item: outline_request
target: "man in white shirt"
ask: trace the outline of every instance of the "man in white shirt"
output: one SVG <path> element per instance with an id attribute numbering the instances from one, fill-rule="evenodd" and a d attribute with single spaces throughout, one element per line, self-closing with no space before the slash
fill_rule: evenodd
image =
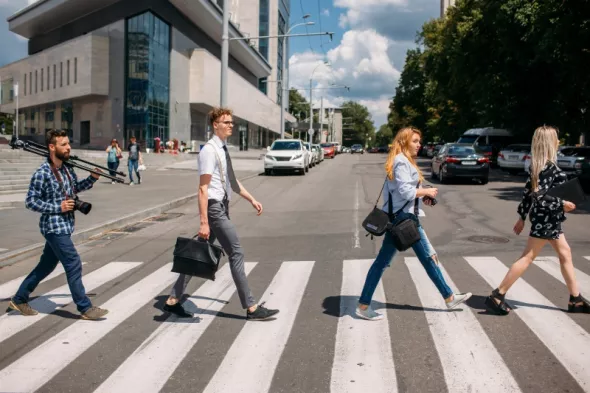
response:
<path id="1" fill-rule="evenodd" d="M 217 239 L 228 256 L 230 267 L 240 300 L 243 308 L 247 309 L 246 318 L 250 320 L 266 320 L 276 315 L 279 311 L 265 308 L 263 304 L 257 304 L 249 289 L 247 278 L 244 269 L 244 256 L 234 224 L 229 220 L 229 202 L 232 196 L 232 190 L 252 204 L 258 215 L 262 215 L 263 207 L 243 186 L 236 178 L 226 145 L 227 138 L 232 135 L 233 127 L 232 111 L 225 108 L 213 108 L 208 115 L 214 131 L 214 137 L 201 149 L 199 160 L 200 183 L 198 197 L 198 201 L 200 216 L 200 227 L 198 236 L 211 242 Z M 186 312 L 179 302 L 191 277 L 181 273 L 169 296 L 163 309 L 182 317 L 192 317 L 192 313 Z"/>

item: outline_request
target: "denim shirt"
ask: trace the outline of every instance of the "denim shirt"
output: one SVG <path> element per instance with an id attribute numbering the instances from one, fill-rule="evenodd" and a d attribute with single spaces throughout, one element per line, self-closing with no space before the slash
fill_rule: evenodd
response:
<path id="1" fill-rule="evenodd" d="M 416 197 L 417 190 L 417 186 L 419 182 L 419 175 L 417 170 L 402 152 L 395 157 L 393 169 L 394 179 L 385 181 L 383 190 L 384 200 L 382 210 L 388 213 L 388 204 L 389 198 L 391 198 L 393 207 L 393 213 L 399 210 L 409 201 L 403 211 L 407 213 L 414 214 L 414 201 Z M 422 206 L 422 197 L 419 200 L 419 216 L 425 216 Z"/>

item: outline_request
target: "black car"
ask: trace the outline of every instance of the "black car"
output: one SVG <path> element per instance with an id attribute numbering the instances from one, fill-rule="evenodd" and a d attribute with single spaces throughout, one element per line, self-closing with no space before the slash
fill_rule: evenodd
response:
<path id="1" fill-rule="evenodd" d="M 438 178 L 441 183 L 445 183 L 452 178 L 467 178 L 471 179 L 475 178 L 480 180 L 483 185 L 488 183 L 490 168 L 490 159 L 486 157 L 484 152 L 469 144 L 450 143 L 443 146 L 437 154 L 432 158 L 432 178 Z"/>
<path id="2" fill-rule="evenodd" d="M 581 170 L 581 174 L 579 175 L 579 179 L 581 183 L 583 189 L 586 194 L 590 195 L 590 160 L 586 160 L 582 165 Z"/>
<path id="3" fill-rule="evenodd" d="M 362 145 L 360 144 L 355 144 L 351 146 L 351 148 L 350 153 L 352 154 L 359 153 L 364 154 L 364 150 Z"/>

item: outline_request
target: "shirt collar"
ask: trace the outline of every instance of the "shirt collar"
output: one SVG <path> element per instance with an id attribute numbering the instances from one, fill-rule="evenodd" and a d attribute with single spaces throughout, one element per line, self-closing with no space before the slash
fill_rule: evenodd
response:
<path id="1" fill-rule="evenodd" d="M 226 144 L 227 143 L 223 141 L 216 135 L 214 135 L 211 139 L 218 147 L 222 149 Z"/>

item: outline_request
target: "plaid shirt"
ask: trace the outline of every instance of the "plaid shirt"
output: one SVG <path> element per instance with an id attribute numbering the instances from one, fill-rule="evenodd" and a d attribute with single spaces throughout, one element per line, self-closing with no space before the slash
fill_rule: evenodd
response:
<path id="1" fill-rule="evenodd" d="M 74 211 L 63 213 L 61 209 L 61 204 L 65 199 L 64 193 L 52 171 L 48 160 L 41 165 L 37 171 L 32 176 L 27 197 L 26 195 L 25 205 L 28 209 L 42 214 L 39 223 L 40 230 L 43 235 L 50 234 L 66 234 L 71 235 L 74 230 L 74 224 L 75 220 Z M 71 198 L 74 194 L 73 189 L 78 193 L 92 188 L 96 180 L 91 176 L 79 182 L 73 168 L 63 165 L 58 170 L 67 193 Z M 70 176 L 70 179 L 66 173 L 66 169 Z M 69 182 L 71 177 L 73 184 Z"/>

